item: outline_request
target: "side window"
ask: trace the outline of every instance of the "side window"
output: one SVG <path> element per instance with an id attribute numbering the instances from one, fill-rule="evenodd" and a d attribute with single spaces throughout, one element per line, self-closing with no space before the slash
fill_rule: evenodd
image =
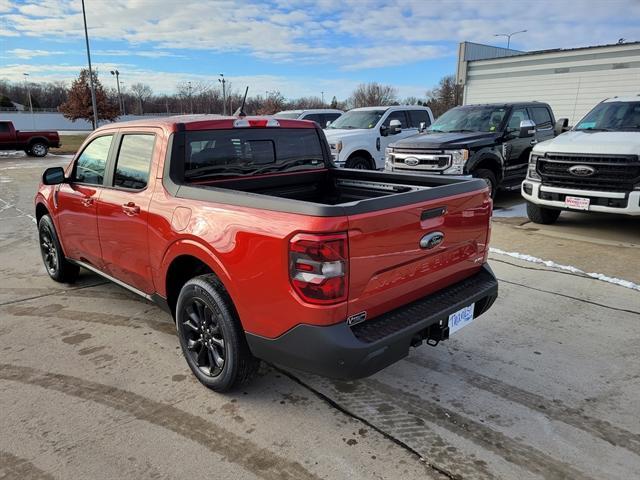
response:
<path id="1" fill-rule="evenodd" d="M 529 120 L 529 116 L 527 112 L 526 108 L 515 108 L 512 112 L 508 124 L 508 131 L 514 131 L 519 130 L 520 126 L 520 122 L 525 120 Z"/>
<path id="2" fill-rule="evenodd" d="M 104 179 L 106 164 L 113 136 L 114 135 L 107 135 L 96 138 L 86 147 L 77 160 L 74 169 L 73 179 L 76 182 L 97 185 L 101 185 Z"/>
<path id="3" fill-rule="evenodd" d="M 424 122 L 427 128 L 430 124 L 430 120 L 427 110 L 409 110 L 409 115 L 411 127 L 416 128 L 420 128 L 420 123 Z"/>
<path id="4" fill-rule="evenodd" d="M 321 124 L 321 115 L 319 114 L 310 114 L 306 116 L 305 115 L 304 120 L 306 120 L 313 121 L 317 123 Z"/>
<path id="5" fill-rule="evenodd" d="M 325 127 L 327 122 L 333 122 L 342 115 L 339 113 L 328 113 L 323 115 L 323 121 L 320 125 L 324 128 Z"/>
<path id="6" fill-rule="evenodd" d="M 155 136 L 151 134 L 126 134 L 122 138 L 118 154 L 114 176 L 113 185 L 117 187 L 140 190 L 145 188 L 147 184 L 154 145 L 155 140 Z"/>
<path id="7" fill-rule="evenodd" d="M 553 126 L 552 119 L 550 114 L 547 108 L 543 107 L 535 107 L 531 108 L 533 119 L 537 127 L 543 129 L 552 128 Z"/>
<path id="8" fill-rule="evenodd" d="M 396 111 L 389 114 L 383 125 L 387 126 L 388 127 L 389 126 L 391 121 L 394 120 L 399 120 L 401 124 L 401 128 L 408 128 L 406 116 L 405 111 Z"/>
<path id="9" fill-rule="evenodd" d="M 8 122 L 0 122 L 0 133 L 7 133 L 10 131 L 9 124 Z"/>

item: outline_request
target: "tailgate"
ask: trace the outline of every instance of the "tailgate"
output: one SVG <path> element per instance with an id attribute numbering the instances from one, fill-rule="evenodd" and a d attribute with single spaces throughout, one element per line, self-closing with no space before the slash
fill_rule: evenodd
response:
<path id="1" fill-rule="evenodd" d="M 349 315 L 366 312 L 369 319 L 457 282 L 477 272 L 482 265 L 487 245 L 492 204 L 487 191 L 481 190 L 381 211 L 349 216 Z M 444 234 L 438 245 L 439 234 Z M 430 243 L 426 242 L 429 238 L 434 240 Z"/>

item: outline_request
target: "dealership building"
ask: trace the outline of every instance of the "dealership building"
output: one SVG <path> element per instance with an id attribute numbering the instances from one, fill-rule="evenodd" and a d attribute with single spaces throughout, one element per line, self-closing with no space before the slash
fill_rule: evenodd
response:
<path id="1" fill-rule="evenodd" d="M 640 42 L 634 42 L 579 48 L 524 52 L 468 42 L 459 44 L 457 82 L 464 86 L 464 105 L 471 104 L 521 101 L 539 101 L 549 103 L 557 118 L 569 118 L 569 125 L 573 125 L 603 99 L 616 96 L 640 95 Z"/>

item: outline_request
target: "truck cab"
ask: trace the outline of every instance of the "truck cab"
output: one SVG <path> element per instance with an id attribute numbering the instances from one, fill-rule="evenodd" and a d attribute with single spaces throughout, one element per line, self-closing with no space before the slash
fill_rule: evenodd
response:
<path id="1" fill-rule="evenodd" d="M 282 118 L 304 120 L 308 120 L 316 122 L 323 128 L 337 119 L 344 113 L 342 110 L 334 109 L 298 109 L 294 110 L 288 110 L 279 112 L 273 115 L 277 118 Z"/>
<path id="2" fill-rule="evenodd" d="M 417 106 L 387 106 L 356 108 L 348 111 L 325 129 L 325 134 L 330 145 L 331 153 L 334 164 L 339 167 L 375 170 L 384 169 L 384 153 L 387 146 L 392 142 L 418 134 L 421 127 L 425 128 L 433 122 L 433 116 L 429 107 Z"/>
<path id="3" fill-rule="evenodd" d="M 527 177 L 522 186 L 522 194 L 527 202 L 527 213 L 530 220 L 536 223 L 547 224 L 554 223 L 563 210 L 612 213 L 640 216 L 640 95 L 633 97 L 616 97 L 605 100 L 592 109 L 571 131 L 564 133 L 552 140 L 534 145 L 529 161 Z"/>
<path id="4" fill-rule="evenodd" d="M 387 150 L 385 167 L 388 171 L 395 172 L 436 175 L 463 175 L 483 179 L 490 188 L 493 197 L 499 189 L 518 189 L 526 174 L 529 154 L 535 144 L 554 137 L 564 120 L 556 122 L 550 106 L 539 102 L 525 102 L 521 103 L 473 105 L 455 107 L 441 116 L 421 134 L 407 139 L 394 141 Z"/>

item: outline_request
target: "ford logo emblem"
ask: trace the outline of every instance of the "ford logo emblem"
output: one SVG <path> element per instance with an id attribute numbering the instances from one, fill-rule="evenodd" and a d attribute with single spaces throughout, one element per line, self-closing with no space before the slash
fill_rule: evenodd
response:
<path id="1" fill-rule="evenodd" d="M 407 157 L 409 158 L 405 158 L 404 161 L 405 165 L 410 166 L 417 166 L 420 162 L 417 158 L 411 157 Z"/>
<path id="2" fill-rule="evenodd" d="M 576 176 L 582 177 L 586 177 L 594 175 L 597 171 L 595 169 L 589 166 L 585 165 L 574 165 L 568 169 L 569 173 Z"/>
<path id="3" fill-rule="evenodd" d="M 437 231 L 438 232 L 433 232 L 426 235 L 421 238 L 420 243 L 420 247 L 423 249 L 432 249 L 436 247 L 442 243 L 444 239 L 444 233 Z"/>

